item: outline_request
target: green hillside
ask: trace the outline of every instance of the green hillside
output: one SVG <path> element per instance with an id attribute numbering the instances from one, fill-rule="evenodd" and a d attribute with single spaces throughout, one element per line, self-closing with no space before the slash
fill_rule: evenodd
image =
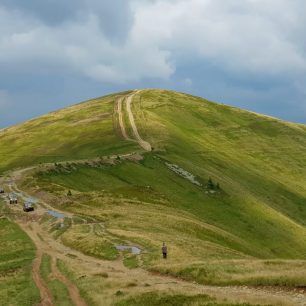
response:
<path id="1" fill-rule="evenodd" d="M 120 94 L 91 100 L 87 102 L 78 104 L 62 110 L 54 112 L 9 128 L 0 130 L 0 173 L 14 167 L 21 167 L 39 163 L 51 162 L 63 160 L 80 159 L 92 158 L 97 156 L 115 153 L 123 153 L 132 149 L 133 144 L 121 140 L 114 124 L 113 113 L 114 101 Z"/>
<path id="2" fill-rule="evenodd" d="M 153 151 L 144 151 L 137 143 L 128 117 L 127 106 L 123 105 L 123 119 L 129 140 L 122 137 L 116 110 L 117 99 L 129 93 L 113 95 L 93 100 L 59 111 L 2 131 L 0 135 L 0 154 L 5 157 L 0 160 L 0 171 L 42 163 L 53 162 L 47 166 L 41 166 L 24 180 L 22 187 L 49 201 L 55 206 L 83 217 L 90 217 L 104 223 L 105 230 L 97 226 L 91 231 L 85 223 L 70 228 L 61 235 L 61 242 L 92 256 L 111 259 L 117 258 L 114 253 L 108 258 L 107 246 L 116 241 L 133 243 L 145 250 L 136 266 L 140 265 L 147 269 L 180 276 L 211 284 L 298 284 L 305 281 L 306 239 L 306 127 L 207 101 L 201 98 L 175 92 L 158 90 L 144 90 L 136 93 L 133 99 L 132 110 L 140 136 L 153 147 Z M 169 259 L 165 262 L 160 257 L 160 246 L 164 240 L 169 248 Z M 72 190 L 72 196 L 67 196 L 67 190 Z M 122 156 L 128 153 L 137 153 L 130 156 Z M 213 183 L 207 184 L 210 177 Z"/>

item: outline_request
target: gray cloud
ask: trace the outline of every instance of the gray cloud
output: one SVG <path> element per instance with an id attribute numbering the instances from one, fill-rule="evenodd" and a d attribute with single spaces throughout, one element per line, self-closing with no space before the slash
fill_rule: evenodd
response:
<path id="1" fill-rule="evenodd" d="M 190 0 L 118 0 L 113 2 L 97 0 L 69 0 L 65 1 L 45 0 L 2 0 L 0 6 L 0 79 L 2 88 L 18 103 L 36 103 L 45 94 L 39 85 L 43 82 L 54 83 L 54 91 L 64 91 L 61 99 L 78 98 L 58 80 L 63 79 L 70 84 L 77 83 L 79 88 L 92 88 L 92 95 L 100 94 L 97 89 L 101 87 L 101 94 L 108 90 L 117 90 L 133 87 L 167 86 L 180 90 L 187 90 L 212 99 L 235 103 L 240 106 L 276 115 L 292 120 L 306 121 L 306 115 L 300 115 L 305 108 L 306 52 L 305 24 L 303 13 L 306 9 L 306 2 L 302 0 Z M 51 91 L 45 106 L 40 109 L 47 110 L 60 104 L 51 104 L 53 94 L 54 101 L 60 97 Z M 31 91 L 35 91 L 35 97 L 30 101 Z"/>
<path id="2" fill-rule="evenodd" d="M 109 1 L 89 0 L 67 0 L 63 1 L 49 0 L 32 0 L 28 1 L 18 0 L 2 0 L 0 6 L 5 9 L 10 11 L 14 11 L 22 15 L 34 18 L 48 26 L 54 27 L 58 27 L 68 22 L 80 22 L 90 14 L 96 15 L 99 19 L 101 30 L 110 40 L 115 41 L 124 40 L 126 37 L 132 24 L 133 18 L 130 9 L 129 1 L 123 0 L 117 0 L 111 4 Z"/>

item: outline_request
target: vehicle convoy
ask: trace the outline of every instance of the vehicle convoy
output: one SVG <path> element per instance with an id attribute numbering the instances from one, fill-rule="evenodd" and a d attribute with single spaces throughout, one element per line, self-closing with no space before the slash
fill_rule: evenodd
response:
<path id="1" fill-rule="evenodd" d="M 34 211 L 33 203 L 29 202 L 25 202 L 23 206 L 23 211 L 27 212 Z"/>
<path id="2" fill-rule="evenodd" d="M 12 193 L 11 192 L 8 196 L 9 202 L 11 204 L 17 204 L 18 202 L 16 194 Z"/>

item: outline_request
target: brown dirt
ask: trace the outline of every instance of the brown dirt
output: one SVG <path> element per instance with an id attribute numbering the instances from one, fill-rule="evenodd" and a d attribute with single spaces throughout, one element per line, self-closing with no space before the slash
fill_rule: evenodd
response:
<path id="1" fill-rule="evenodd" d="M 126 106 L 130 123 L 133 131 L 134 136 L 139 144 L 143 149 L 147 151 L 151 151 L 152 149 L 152 148 L 149 142 L 143 140 L 139 134 L 134 118 L 131 108 L 131 106 L 134 96 L 140 91 L 137 91 L 127 97 L 126 100 Z"/>
<path id="2" fill-rule="evenodd" d="M 56 265 L 56 259 L 58 258 L 53 257 L 52 260 L 52 275 L 53 277 L 58 279 L 63 283 L 65 284 L 69 292 L 71 299 L 76 306 L 88 306 L 80 295 L 79 291 L 75 284 L 74 284 L 63 275 L 58 269 Z"/>
<path id="3" fill-rule="evenodd" d="M 127 98 L 125 97 L 121 97 L 117 99 L 117 109 L 119 124 L 121 131 L 123 137 L 127 140 L 131 140 L 128 136 L 126 131 L 123 117 L 123 113 L 122 109 L 123 105 L 123 101 Z"/>
<path id="4" fill-rule="evenodd" d="M 40 268 L 42 257 L 42 253 L 38 250 L 37 250 L 35 259 L 33 262 L 32 272 L 32 276 L 36 285 L 40 291 L 41 301 L 39 305 L 44 306 L 51 306 L 53 305 L 52 300 L 52 296 L 50 291 L 47 285 L 40 275 Z"/>
<path id="5" fill-rule="evenodd" d="M 131 139 L 127 134 L 123 116 L 123 103 L 125 102 L 129 120 L 133 133 L 135 139 L 143 149 L 147 151 L 151 151 L 153 149 L 152 148 L 149 142 L 143 140 L 139 134 L 134 118 L 131 108 L 131 106 L 134 96 L 140 91 L 136 91 L 131 94 L 127 95 L 128 96 L 118 98 L 116 102 L 117 106 L 116 110 L 118 114 L 119 125 L 121 130 L 122 136 L 127 140 L 134 141 L 134 139 Z"/>

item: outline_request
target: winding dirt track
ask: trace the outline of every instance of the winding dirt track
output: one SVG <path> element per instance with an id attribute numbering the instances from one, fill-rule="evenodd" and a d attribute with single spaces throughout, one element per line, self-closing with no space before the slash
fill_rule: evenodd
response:
<path id="1" fill-rule="evenodd" d="M 158 274 L 153 274 L 141 268 L 131 270 L 125 267 L 121 261 L 106 261 L 91 257 L 73 249 L 66 247 L 59 240 L 54 240 L 38 221 L 45 209 L 39 208 L 32 214 L 26 215 L 27 219 L 17 219 L 18 223 L 34 242 L 37 248 L 36 258 L 33 264 L 33 277 L 41 293 L 41 306 L 53 306 L 52 299 L 49 289 L 40 275 L 39 270 L 41 259 L 43 254 L 49 254 L 52 258 L 52 276 L 58 279 L 66 285 L 74 305 L 81 306 L 88 306 L 80 296 L 78 288 L 60 272 L 56 266 L 56 260 L 61 259 L 67 262 L 67 254 L 75 255 L 74 264 L 84 269 L 84 273 L 99 273 L 107 271 L 109 278 L 113 278 L 118 285 L 125 283 L 130 280 L 137 280 L 138 283 L 143 284 L 150 282 L 150 291 L 167 291 L 178 292 L 182 294 L 206 294 L 219 297 L 221 299 L 227 299 L 232 302 L 247 302 L 255 304 L 288 305 L 306 306 L 306 296 L 304 292 L 298 292 L 290 291 L 280 288 L 256 288 L 240 286 L 219 287 L 202 285 Z M 109 297 L 110 293 L 105 291 L 105 300 L 101 301 L 101 306 L 112 305 L 112 301 Z M 21 207 L 16 206 L 14 210 L 21 212 Z M 28 197 L 25 192 L 23 197 Z"/>
<path id="2" fill-rule="evenodd" d="M 59 271 L 56 265 L 56 260 L 61 259 L 65 261 L 70 260 L 70 264 L 76 266 L 83 271 L 85 275 L 89 273 L 101 273 L 107 271 L 109 278 L 114 280 L 119 286 L 130 280 L 136 280 L 141 284 L 150 283 L 150 291 L 155 291 L 178 292 L 182 294 L 205 294 L 216 296 L 221 299 L 227 299 L 233 302 L 246 302 L 256 304 L 288 305 L 306 306 L 306 294 L 302 291 L 296 291 L 279 288 L 256 288 L 240 286 L 223 287 L 207 286 L 189 282 L 179 279 L 157 274 L 153 274 L 141 268 L 131 270 L 125 267 L 121 260 L 117 261 L 106 261 L 91 257 L 73 249 L 69 248 L 62 244 L 60 240 L 54 240 L 49 233 L 37 222 L 41 216 L 45 213 L 46 209 L 39 206 L 36 211 L 26 216 L 22 211 L 21 206 L 15 206 L 14 210 L 22 217 L 17 218 L 17 222 L 30 237 L 36 245 L 37 251 L 32 270 L 33 278 L 40 291 L 42 306 L 52 306 L 52 296 L 48 287 L 44 280 L 41 278 L 39 269 L 43 254 L 49 254 L 52 258 L 52 277 L 56 278 L 66 285 L 73 303 L 78 306 L 88 306 L 82 298 L 77 287 Z M 126 103 L 126 108 L 135 139 L 144 150 L 149 151 L 152 149 L 150 144 L 142 139 L 138 132 L 137 128 L 131 108 L 133 98 L 137 92 L 131 94 L 117 100 L 117 110 L 119 117 L 119 124 L 124 138 L 130 140 L 134 140 L 128 137 L 124 124 L 122 107 L 124 102 Z M 19 189 L 16 183 L 23 174 L 34 167 L 16 171 L 11 173 L 8 185 L 11 190 L 19 191 L 24 197 L 28 197 L 27 193 Z M 106 289 L 101 300 L 101 305 L 112 305 L 114 293 Z M 40 201 L 46 207 L 52 208 L 51 204 Z M 66 254 L 75 255 L 74 259 L 68 258 Z M 71 213 L 63 212 L 67 216 L 74 216 Z M 139 293 L 137 286 L 134 293 Z"/>
<path id="3" fill-rule="evenodd" d="M 50 291 L 47 285 L 40 275 L 40 267 L 42 259 L 42 253 L 38 250 L 37 249 L 36 256 L 36 257 L 33 263 L 32 271 L 32 275 L 35 283 L 39 290 L 40 291 L 41 299 L 40 305 L 43 306 L 51 306 L 53 305 L 52 300 L 52 296 Z"/>
<path id="4" fill-rule="evenodd" d="M 20 226 L 28 235 L 34 243 L 36 248 L 36 257 L 33 262 L 32 271 L 32 276 L 34 281 L 40 292 L 41 300 L 39 306 L 54 306 L 52 295 L 45 280 L 41 276 L 40 271 L 40 267 L 42 260 L 42 256 L 45 254 L 50 255 L 52 259 L 51 271 L 52 277 L 62 282 L 68 290 L 71 299 L 74 305 L 79 306 L 88 306 L 80 295 L 78 288 L 59 271 L 56 265 L 57 255 L 54 251 L 51 243 L 44 241 L 39 233 L 43 233 L 43 229 L 39 225 L 38 221 L 44 212 L 45 211 L 38 206 L 37 212 L 32 213 L 30 218 L 22 219 L 17 219 L 17 222 Z M 20 197 L 24 199 L 29 197 L 28 195 L 18 188 L 15 182 L 15 179 L 20 178 L 22 174 L 26 171 L 33 169 L 32 167 L 27 169 L 17 170 L 11 178 L 11 181 L 8 187 L 12 191 L 18 192 Z M 16 206 L 14 210 L 17 214 L 21 212 L 21 207 Z M 45 206 L 52 209 L 50 205 L 44 203 Z M 45 232 L 43 236 L 47 236 Z"/>
<path id="5" fill-rule="evenodd" d="M 119 124 L 121 131 L 121 132 L 123 136 L 126 140 L 131 140 L 128 136 L 126 132 L 126 131 L 124 123 L 123 114 L 122 108 L 123 102 L 125 99 L 125 97 L 120 97 L 117 101 L 117 109 Z"/>
<path id="6" fill-rule="evenodd" d="M 120 97 L 117 102 L 117 110 L 119 119 L 119 123 L 123 137 L 127 140 L 131 140 L 133 139 L 129 138 L 126 132 L 123 115 L 123 103 L 125 102 L 129 120 L 130 125 L 131 125 L 134 137 L 134 138 L 144 150 L 149 151 L 153 150 L 152 149 L 151 144 L 148 142 L 142 139 L 138 131 L 135 121 L 131 106 L 135 95 L 141 91 L 136 91 L 131 94 L 130 94 L 125 97 Z"/>

